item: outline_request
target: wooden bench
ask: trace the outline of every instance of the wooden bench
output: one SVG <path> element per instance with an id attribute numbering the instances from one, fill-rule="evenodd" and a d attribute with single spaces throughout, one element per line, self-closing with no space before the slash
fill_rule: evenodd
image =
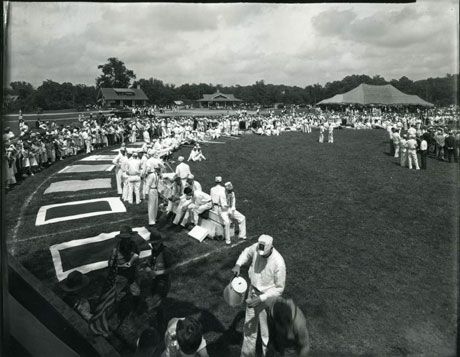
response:
<path id="1" fill-rule="evenodd" d="M 218 213 L 217 208 L 213 207 L 212 209 L 208 211 L 208 218 L 200 217 L 199 224 L 202 228 L 205 228 L 208 232 L 208 237 L 213 238 L 220 236 L 224 236 L 224 224 L 222 219 Z M 234 225 L 232 222 L 230 225 L 230 237 L 233 237 L 235 234 L 235 230 Z"/>

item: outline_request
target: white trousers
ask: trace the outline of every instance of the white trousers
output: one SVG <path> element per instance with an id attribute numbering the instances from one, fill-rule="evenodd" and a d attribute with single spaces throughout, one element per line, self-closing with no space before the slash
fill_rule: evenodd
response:
<path id="1" fill-rule="evenodd" d="M 232 220 L 233 220 L 237 221 L 239 228 L 239 238 L 246 238 L 246 223 L 245 216 L 238 211 L 236 210 L 235 210 L 228 213 L 228 217 Z"/>
<path id="2" fill-rule="evenodd" d="M 243 343 L 241 353 L 241 357 L 255 357 L 256 353 L 256 344 L 258 329 L 260 325 L 260 329 L 262 342 L 262 355 L 265 356 L 269 339 L 269 335 L 267 319 L 267 313 L 264 304 L 260 304 L 254 308 L 246 307 L 245 320 L 243 330 Z M 250 289 L 249 296 L 252 297 L 258 296 Z"/>
<path id="3" fill-rule="evenodd" d="M 319 140 L 320 143 L 323 143 L 324 141 L 324 134 L 320 133 Z"/>
<path id="4" fill-rule="evenodd" d="M 333 143 L 333 134 L 331 133 L 329 133 L 328 138 L 328 143 Z"/>
<path id="5" fill-rule="evenodd" d="M 395 152 L 394 157 L 397 158 L 399 157 L 400 146 L 399 143 L 395 144 L 394 145 Z"/>
<path id="6" fill-rule="evenodd" d="M 124 172 L 122 171 L 121 175 L 122 183 L 122 199 L 125 201 L 129 200 L 128 199 L 128 192 L 129 194 L 128 185 L 128 175 Z"/>
<path id="7" fill-rule="evenodd" d="M 158 190 L 156 189 L 149 189 L 148 194 L 148 215 L 149 225 L 152 225 L 156 223 L 156 219 L 158 211 Z"/>
<path id="8" fill-rule="evenodd" d="M 414 163 L 415 169 L 419 170 L 420 169 L 418 164 L 418 160 L 416 150 L 408 150 L 408 161 L 409 169 L 412 169 L 412 166 Z"/>
<path id="9" fill-rule="evenodd" d="M 141 202 L 140 195 L 140 181 L 139 176 L 129 176 L 128 179 L 128 203 L 133 203 L 133 193 L 135 194 L 136 198 L 136 204 L 138 204 Z M 139 178 L 137 181 L 135 178 Z"/>
<path id="10" fill-rule="evenodd" d="M 118 167 L 115 168 L 115 172 L 117 187 L 117 192 L 118 194 L 122 194 L 122 170 Z"/>
<path id="11" fill-rule="evenodd" d="M 187 213 L 191 215 L 193 224 L 198 224 L 199 216 L 199 215 L 207 210 L 211 209 L 213 205 L 212 201 L 202 205 L 198 205 L 192 204 L 189 205 L 188 208 L 186 215 L 187 216 Z M 183 217 L 186 218 L 188 219 L 188 217 Z"/>

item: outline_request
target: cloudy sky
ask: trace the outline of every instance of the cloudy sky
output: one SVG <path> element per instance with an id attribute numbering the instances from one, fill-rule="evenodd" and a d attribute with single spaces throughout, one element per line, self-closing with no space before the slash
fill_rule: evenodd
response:
<path id="1" fill-rule="evenodd" d="M 140 78 L 155 78 L 178 85 L 185 83 L 207 83 L 229 85 L 246 85 L 262 79 L 267 83 L 304 86 L 316 83 L 323 84 L 353 74 L 381 75 L 388 80 L 406 75 L 413 80 L 458 73 L 458 27 L 459 9 L 458 0 L 423 0 L 410 4 L 199 4 L 133 3 L 129 4 L 103 3 L 39 3 L 11 2 L 8 18 L 8 55 L 9 81 L 27 81 L 37 86 L 47 79 L 94 85 L 95 79 L 100 73 L 97 66 L 106 62 L 107 57 L 118 57 Z"/>

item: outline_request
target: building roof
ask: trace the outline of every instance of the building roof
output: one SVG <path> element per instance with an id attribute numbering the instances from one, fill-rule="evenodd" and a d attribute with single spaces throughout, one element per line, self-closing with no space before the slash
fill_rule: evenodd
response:
<path id="1" fill-rule="evenodd" d="M 426 101 L 415 95 L 409 95 L 402 92 L 390 84 L 384 85 L 371 85 L 362 83 L 357 87 L 343 94 L 338 94 L 331 98 L 325 99 L 316 104 L 356 104 L 367 105 L 371 104 L 394 105 L 412 105 L 433 106 L 433 104 Z"/>
<path id="2" fill-rule="evenodd" d="M 198 100 L 199 101 L 207 102 L 211 101 L 218 102 L 230 102 L 241 101 L 240 99 L 236 98 L 235 98 L 233 94 L 226 94 L 222 93 L 218 90 L 213 94 L 203 94 L 203 98 Z"/>
<path id="3" fill-rule="evenodd" d="M 138 88 L 100 88 L 99 92 L 98 97 L 102 97 L 106 100 L 148 100 L 148 98 L 142 89 Z"/>

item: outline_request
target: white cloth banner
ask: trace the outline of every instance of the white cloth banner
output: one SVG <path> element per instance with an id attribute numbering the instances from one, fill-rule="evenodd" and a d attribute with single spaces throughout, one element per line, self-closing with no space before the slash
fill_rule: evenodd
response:
<path id="1" fill-rule="evenodd" d="M 79 180 L 69 180 L 54 182 L 45 190 L 44 194 L 59 192 L 66 192 L 70 191 L 72 192 L 84 190 L 97 189 L 111 188 L 111 178 L 99 178 L 101 179 Z"/>

